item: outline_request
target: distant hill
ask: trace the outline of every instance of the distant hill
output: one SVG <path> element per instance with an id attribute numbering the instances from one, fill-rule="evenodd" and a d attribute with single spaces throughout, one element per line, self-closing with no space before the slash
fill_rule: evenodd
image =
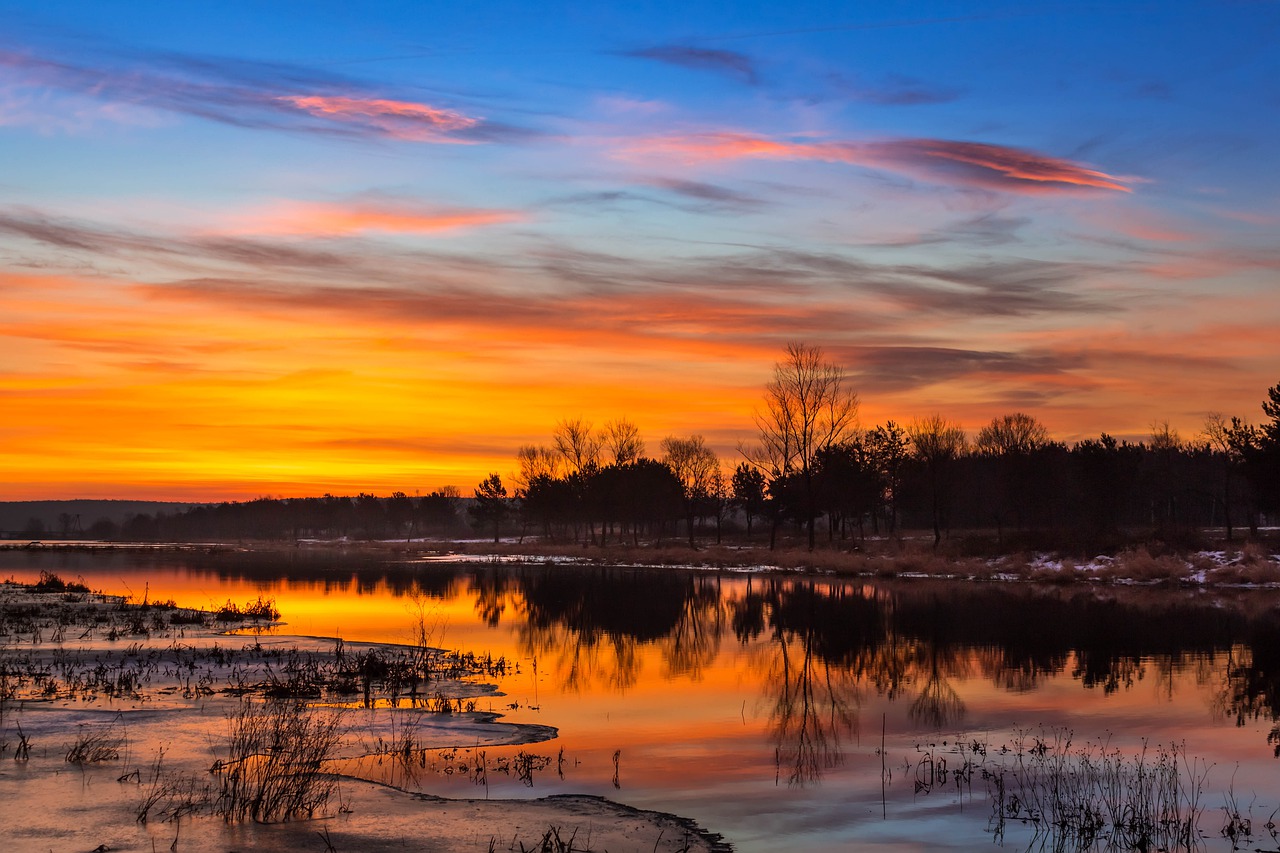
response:
<path id="1" fill-rule="evenodd" d="M 18 501 L 0 502 L 0 536 L 22 536 L 31 534 L 33 518 L 46 536 L 62 536 L 64 529 L 64 516 L 68 516 L 69 532 L 73 535 L 85 533 L 95 522 L 105 518 L 117 526 L 130 517 L 142 514 L 153 515 L 160 512 L 171 514 L 185 511 L 200 504 L 192 503 L 119 500 L 86 500 Z"/>

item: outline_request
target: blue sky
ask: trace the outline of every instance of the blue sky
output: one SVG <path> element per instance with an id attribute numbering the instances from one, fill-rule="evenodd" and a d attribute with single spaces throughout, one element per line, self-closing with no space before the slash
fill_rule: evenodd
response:
<path id="1" fill-rule="evenodd" d="M 1280 380 L 1280 250 L 1274 237 L 1280 224 L 1280 3 L 948 4 L 288 4 L 49 3 L 0 5 L 0 286 L 9 309 L 0 325 L 0 371 L 7 398 L 0 469 L 14 496 L 237 496 L 364 487 L 413 489 L 478 479 L 565 417 L 632 417 L 650 437 L 701 432 L 730 459 L 773 364 L 789 340 L 821 346 L 860 390 L 864 425 L 943 412 L 973 431 L 995 415 L 1026 410 L 1066 441 L 1107 432 L 1137 439 L 1166 419 L 1190 438 L 1211 409 L 1255 420 L 1266 388 Z M 41 464 L 55 446 L 66 465 Z"/>

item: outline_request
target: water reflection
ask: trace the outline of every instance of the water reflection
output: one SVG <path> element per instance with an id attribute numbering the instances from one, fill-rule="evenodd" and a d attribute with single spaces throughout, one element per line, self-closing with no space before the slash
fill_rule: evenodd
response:
<path id="1" fill-rule="evenodd" d="M 12 553 L 0 554 L 0 570 L 37 572 L 42 569 L 88 578 L 152 579 L 179 572 L 235 579 L 268 589 L 311 586 L 329 596 L 387 596 L 433 602 L 464 602 L 484 627 L 512 632 L 517 646 L 566 693 L 631 690 L 646 679 L 700 681 L 733 655 L 754 677 L 762 693 L 780 778 L 797 785 L 815 782 L 843 761 L 847 743 L 858 736 L 860 712 L 870 695 L 901 705 L 914 726 L 931 729 L 961 728 L 973 712 L 972 685 L 980 681 L 1008 694 L 1034 693 L 1052 679 L 1071 678 L 1084 690 L 1122 696 L 1143 682 L 1171 700 L 1186 674 L 1211 691 L 1214 716 L 1240 726 L 1271 722 L 1270 751 L 1280 754 L 1280 642 L 1280 593 L 1274 590 L 1196 591 L 964 583 L 727 576 L 682 571 L 552 565 L 405 563 L 300 551 L 292 554 Z"/>

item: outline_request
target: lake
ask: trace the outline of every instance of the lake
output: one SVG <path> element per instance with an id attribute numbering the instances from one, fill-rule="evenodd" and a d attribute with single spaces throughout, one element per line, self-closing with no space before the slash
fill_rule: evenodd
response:
<path id="1" fill-rule="evenodd" d="M 116 550 L 96 553 L 52 550 L 0 552 L 0 575 L 33 581 L 43 569 L 109 592 L 206 608 L 265 596 L 275 599 L 285 623 L 279 633 L 410 644 L 424 631 L 434 645 L 503 657 L 514 665 L 477 707 L 502 713 L 507 720 L 557 727 L 558 738 L 523 748 L 540 759 L 523 775 L 457 771 L 477 755 L 443 756 L 417 769 L 366 760 L 349 770 L 410 790 L 450 797 L 536 797 L 584 792 L 692 818 L 744 851 L 981 849 L 997 843 L 1018 850 L 1043 842 L 1026 822 L 993 820 L 992 780 L 1027 756 L 1134 756 L 1155 765 L 1159 748 L 1170 746 L 1198 792 L 1205 849 L 1227 849 L 1225 804 L 1251 819 L 1252 848 L 1277 849 L 1265 825 L 1280 805 L 1280 591 L 1256 589 L 1222 590 L 828 577 L 438 557 L 410 561 L 318 551 L 272 554 Z M 488 749 L 484 762 L 511 760 L 516 750 Z"/>

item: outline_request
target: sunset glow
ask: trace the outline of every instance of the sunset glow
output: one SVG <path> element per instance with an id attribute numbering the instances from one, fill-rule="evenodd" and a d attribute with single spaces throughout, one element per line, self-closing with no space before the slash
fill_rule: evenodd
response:
<path id="1" fill-rule="evenodd" d="M 941 411 L 971 431 L 1005 412 L 1029 411 L 1066 442 L 1106 433 L 1140 441 L 1158 420 L 1194 437 L 1210 410 L 1257 421 L 1264 390 L 1280 381 L 1280 252 L 1276 245 L 1280 116 L 1275 109 L 1280 13 L 1274 4 L 1036 11 L 981 3 L 959 23 L 945 4 L 836 8 L 803 4 L 749 14 L 715 6 L 578 9 L 505 5 L 481 15 L 465 8 L 232 5 L 218 12 L 53 2 L 6 13 L 0 63 L 0 500 L 103 497 L 189 500 L 470 488 L 490 472 L 511 473 L 518 445 L 544 441 L 560 418 L 633 419 L 654 453 L 663 436 L 699 434 L 734 465 L 773 364 L 792 340 L 817 346 L 843 366 L 860 395 L 863 426 Z"/>

